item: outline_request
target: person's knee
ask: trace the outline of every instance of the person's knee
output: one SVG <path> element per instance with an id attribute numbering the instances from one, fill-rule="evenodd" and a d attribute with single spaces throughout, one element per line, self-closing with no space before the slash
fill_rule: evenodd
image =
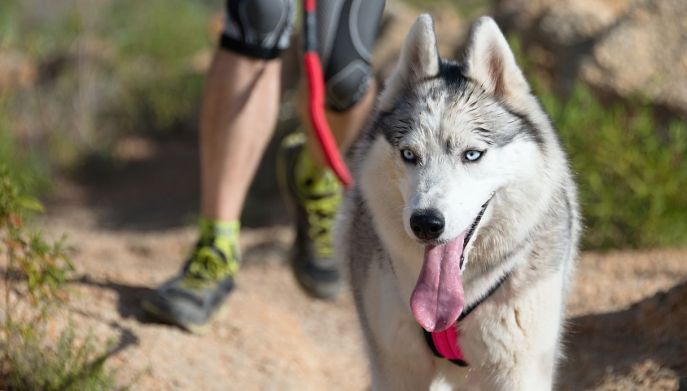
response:
<path id="1" fill-rule="evenodd" d="M 321 34 L 324 40 L 320 50 L 325 68 L 324 72 L 326 81 L 326 97 L 329 108 L 336 111 L 346 111 L 358 103 L 365 95 L 370 83 L 373 72 L 370 65 L 374 45 L 385 2 L 384 0 L 340 0 L 344 2 L 340 9 L 339 22 L 332 25 L 330 30 L 326 25 Z M 323 20 L 330 15 L 320 15 Z"/>
<path id="2" fill-rule="evenodd" d="M 293 0 L 228 0 L 226 12 L 226 27 L 222 37 L 221 44 L 223 48 L 256 58 L 269 59 L 277 57 L 288 45 L 293 23 L 294 13 Z"/>
<path id="3" fill-rule="evenodd" d="M 338 112 L 342 112 L 349 109 L 361 100 L 367 90 L 372 73 L 371 67 L 367 62 L 360 58 L 356 58 L 351 61 L 338 72 L 326 78 L 326 99 L 328 107 L 333 110 Z"/>
<path id="4" fill-rule="evenodd" d="M 242 2 L 244 6 L 240 11 L 245 22 L 244 29 L 256 35 L 259 39 L 263 40 L 275 35 L 284 27 L 288 19 L 288 5 L 286 0 L 251 0 Z"/>

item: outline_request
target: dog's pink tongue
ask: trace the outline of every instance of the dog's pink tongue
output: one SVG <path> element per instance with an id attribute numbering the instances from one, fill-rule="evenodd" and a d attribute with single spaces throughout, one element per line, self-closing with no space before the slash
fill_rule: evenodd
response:
<path id="1" fill-rule="evenodd" d="M 463 250 L 463 245 L 465 233 L 444 245 L 432 246 L 427 246 L 425 250 L 423 265 L 413 292 L 411 296 L 411 309 L 417 321 L 425 330 L 432 332 L 445 330 L 455 322 L 464 308 L 464 293 L 461 279 L 460 262 Z"/>

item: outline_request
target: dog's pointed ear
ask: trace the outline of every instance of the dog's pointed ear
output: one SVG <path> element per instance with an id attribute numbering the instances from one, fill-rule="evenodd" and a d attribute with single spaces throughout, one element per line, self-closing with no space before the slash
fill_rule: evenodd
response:
<path id="1" fill-rule="evenodd" d="M 399 60 L 393 72 L 387 80 L 384 90 L 380 96 L 380 109 L 389 109 L 393 103 L 393 101 L 401 89 L 413 83 L 423 79 L 435 76 L 439 73 L 440 60 L 438 51 L 436 35 L 432 17 L 428 14 L 421 14 L 416 20 L 406 38 L 400 54 Z"/>
<path id="2" fill-rule="evenodd" d="M 516 63 L 514 55 L 506 39 L 493 19 L 489 17 L 481 17 L 474 24 L 471 30 L 465 54 L 466 76 L 479 84 L 489 93 L 508 104 L 519 107 L 530 93 L 530 88 L 522 72 Z"/>
<path id="3" fill-rule="evenodd" d="M 434 23 L 432 17 L 428 14 L 421 14 L 416 20 L 406 38 L 400 56 L 400 60 L 397 69 L 403 72 L 412 81 L 428 77 L 436 76 L 439 71 L 439 57 L 436 34 L 434 28 Z"/>

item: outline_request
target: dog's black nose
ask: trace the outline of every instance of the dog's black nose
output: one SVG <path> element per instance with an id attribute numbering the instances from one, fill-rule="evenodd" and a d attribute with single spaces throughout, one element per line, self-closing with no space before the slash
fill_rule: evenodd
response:
<path id="1" fill-rule="evenodd" d="M 430 240 L 438 238 L 444 230 L 445 222 L 443 215 L 439 211 L 432 209 L 427 209 L 414 212 L 410 218 L 410 226 L 415 235 L 420 239 L 425 240 Z"/>

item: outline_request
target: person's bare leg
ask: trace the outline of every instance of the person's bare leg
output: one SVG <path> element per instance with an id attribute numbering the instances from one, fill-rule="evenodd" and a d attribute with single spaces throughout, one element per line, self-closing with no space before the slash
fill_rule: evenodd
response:
<path id="1" fill-rule="evenodd" d="M 201 189 L 201 215 L 206 218 L 225 221 L 234 221 L 239 219 L 246 194 L 277 121 L 279 106 L 281 60 L 262 60 L 254 59 L 224 50 L 217 50 L 207 78 L 200 117 Z"/>
<path id="2" fill-rule="evenodd" d="M 337 112 L 330 110 L 326 110 L 326 116 L 333 135 L 342 154 L 346 152 L 353 142 L 354 142 L 365 123 L 373 107 L 376 94 L 376 82 L 371 78 L 366 92 L 360 100 L 353 106 L 344 112 Z M 306 130 L 307 138 L 307 147 L 313 163 L 320 167 L 326 167 L 326 161 L 322 154 L 321 148 L 312 129 L 308 113 L 307 99 L 308 95 L 303 82 L 299 94 L 299 112 L 302 124 Z"/>

